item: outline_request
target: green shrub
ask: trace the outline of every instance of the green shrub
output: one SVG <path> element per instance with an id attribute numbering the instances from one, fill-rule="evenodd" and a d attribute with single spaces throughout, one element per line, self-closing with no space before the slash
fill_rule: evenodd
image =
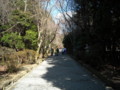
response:
<path id="1" fill-rule="evenodd" d="M 4 34 L 5 35 L 1 38 L 1 42 L 3 42 L 5 44 L 9 45 L 9 47 L 17 49 L 22 49 L 26 46 L 25 45 L 21 36 L 16 33 L 8 33 Z"/>
<path id="2" fill-rule="evenodd" d="M 36 50 L 37 48 L 37 32 L 36 32 L 32 30 L 27 30 L 26 33 L 25 37 L 24 35 L 25 47 L 29 49 L 33 49 Z"/>

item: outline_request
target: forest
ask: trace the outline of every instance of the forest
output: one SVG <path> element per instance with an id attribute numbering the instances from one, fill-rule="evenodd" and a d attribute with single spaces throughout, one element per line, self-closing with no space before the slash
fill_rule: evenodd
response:
<path id="1" fill-rule="evenodd" d="M 58 25 L 56 24 L 55 23 L 52 18 L 51 14 L 52 13 L 47 11 L 48 5 L 48 0 L 41 1 L 43 0 L 0 0 L 0 65 L 3 69 L 3 71 L 8 72 L 16 72 L 21 65 L 24 64 L 29 64 L 36 63 L 39 58 L 43 58 L 48 56 L 50 52 L 50 48 L 56 48 L 55 42 L 56 34 L 58 29 Z"/>
<path id="2" fill-rule="evenodd" d="M 0 0 L 0 75 L 3 75 L 3 73 L 10 73 L 17 72 L 23 64 L 30 64 L 37 63 L 39 59 L 44 58 L 50 55 L 51 48 L 57 49 L 60 44 L 59 38 L 63 39 L 63 44 L 67 51 L 68 55 L 76 59 L 78 62 L 83 63 L 91 67 L 97 71 L 106 78 L 110 80 L 117 81 L 119 82 L 118 87 L 120 84 L 120 2 L 119 0 L 56 0 L 56 7 L 62 14 L 63 19 L 57 20 L 61 22 L 56 24 L 51 15 L 53 6 L 48 13 L 48 10 L 47 12 L 49 4 L 48 4 L 50 0 Z M 64 27 L 61 37 L 58 37 L 58 30 L 62 30 L 61 29 L 60 25 Z M 66 12 L 72 12 L 72 17 Z M 66 7 L 62 2 L 66 1 Z"/>
<path id="3" fill-rule="evenodd" d="M 75 10 L 76 14 L 74 14 L 72 18 L 68 21 L 75 25 L 74 26 L 70 24 L 72 31 L 71 30 L 68 34 L 67 32 L 63 41 L 64 45 L 67 49 L 68 53 L 78 59 L 76 60 L 80 62 L 82 62 L 81 61 L 97 70 L 97 71 L 101 72 L 102 75 L 107 74 L 106 78 L 113 79 L 113 77 L 119 77 L 120 73 L 120 10 L 120 1 L 118 0 L 74 0 L 74 1 L 76 5 Z"/>

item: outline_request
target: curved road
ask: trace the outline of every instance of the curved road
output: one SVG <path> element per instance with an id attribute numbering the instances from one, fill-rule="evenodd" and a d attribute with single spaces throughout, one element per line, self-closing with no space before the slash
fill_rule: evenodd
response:
<path id="1" fill-rule="evenodd" d="M 79 65 L 72 59 L 68 56 L 65 55 L 61 56 L 63 55 L 59 56 L 50 57 L 47 59 L 41 64 L 36 68 L 32 70 L 32 71 L 22 78 L 16 82 L 12 88 L 7 90 L 105 90 L 105 85 L 101 81 L 94 77 L 93 77 L 91 73 L 89 72 L 83 67 Z"/>

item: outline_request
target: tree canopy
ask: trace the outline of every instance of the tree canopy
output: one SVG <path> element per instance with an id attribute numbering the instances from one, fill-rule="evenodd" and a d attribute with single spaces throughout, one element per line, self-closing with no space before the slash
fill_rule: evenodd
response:
<path id="1" fill-rule="evenodd" d="M 75 29 L 71 31 L 68 35 L 66 35 L 63 42 L 65 47 L 67 48 L 69 53 L 73 53 L 76 56 L 87 63 L 89 63 L 94 66 L 100 66 L 106 64 L 106 63 L 111 64 L 115 66 L 119 66 L 120 64 L 119 56 L 120 40 L 120 14 L 119 10 L 120 8 L 120 4 L 119 6 L 120 1 L 108 0 L 74 0 L 76 4 L 76 14 L 72 17 L 72 21 L 75 23 L 76 27 Z"/>

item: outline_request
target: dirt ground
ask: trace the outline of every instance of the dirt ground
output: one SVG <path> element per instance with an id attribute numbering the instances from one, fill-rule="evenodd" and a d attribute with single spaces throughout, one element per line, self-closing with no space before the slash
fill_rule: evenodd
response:
<path id="1" fill-rule="evenodd" d="M 105 68 L 101 70 L 100 73 L 100 74 L 104 77 L 109 81 L 110 81 L 110 82 L 112 85 L 114 87 L 118 90 L 120 90 L 120 67 L 115 67 L 111 65 L 107 65 L 103 67 Z"/>

